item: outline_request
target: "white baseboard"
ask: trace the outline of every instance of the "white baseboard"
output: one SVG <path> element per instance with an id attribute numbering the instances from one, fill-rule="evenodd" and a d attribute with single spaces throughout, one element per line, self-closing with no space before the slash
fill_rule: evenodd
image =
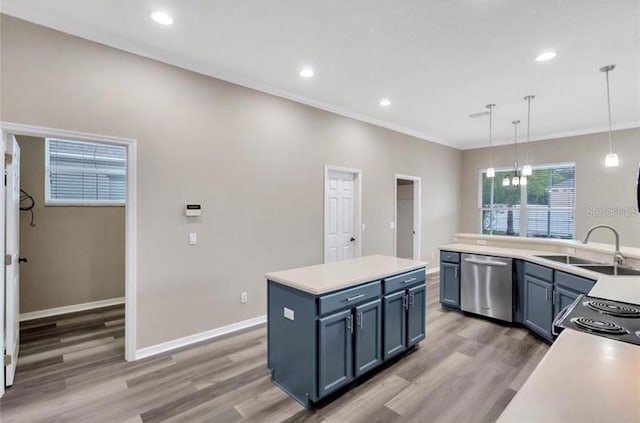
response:
<path id="1" fill-rule="evenodd" d="M 48 309 L 24 313 L 20 314 L 19 321 L 22 322 L 47 317 L 83 311 L 115 305 L 124 304 L 125 300 L 124 296 L 119 298 L 116 298 L 85 303 Z"/>
<path id="2" fill-rule="evenodd" d="M 262 315 L 254 318 L 238 322 L 225 326 L 203 332 L 169 341 L 136 350 L 135 357 L 136 360 L 158 354 L 206 340 L 207 340 L 238 331 L 258 325 L 266 322 L 266 315 Z"/>
<path id="3" fill-rule="evenodd" d="M 440 271 L 439 267 L 436 267 L 426 270 L 426 275 L 431 275 L 439 273 Z"/>

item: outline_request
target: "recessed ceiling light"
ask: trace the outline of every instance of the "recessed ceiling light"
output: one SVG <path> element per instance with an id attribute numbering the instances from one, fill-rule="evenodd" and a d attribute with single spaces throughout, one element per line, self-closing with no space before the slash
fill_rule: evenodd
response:
<path id="1" fill-rule="evenodd" d="M 299 73 L 300 77 L 307 78 L 312 78 L 314 75 L 314 71 L 310 68 L 302 68 Z"/>
<path id="2" fill-rule="evenodd" d="M 387 107 L 391 105 L 391 101 L 388 99 L 384 98 L 379 101 L 379 105 L 383 107 Z"/>
<path id="3" fill-rule="evenodd" d="M 172 25 L 173 23 L 173 19 L 170 15 L 165 12 L 161 11 L 156 11 L 151 14 L 151 18 L 156 22 L 162 25 Z"/>
<path id="4" fill-rule="evenodd" d="M 536 57 L 535 60 L 539 62 L 543 61 L 547 61 L 552 59 L 557 56 L 556 52 L 550 51 L 548 52 L 544 52 Z"/>

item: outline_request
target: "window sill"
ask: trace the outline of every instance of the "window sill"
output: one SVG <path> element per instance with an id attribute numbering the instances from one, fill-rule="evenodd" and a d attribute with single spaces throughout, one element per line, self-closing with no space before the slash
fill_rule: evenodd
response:
<path id="1" fill-rule="evenodd" d="M 45 202 L 44 206 L 47 207 L 125 207 L 127 203 L 117 203 L 99 202 L 93 203 L 81 202 L 83 203 L 75 202 Z"/>

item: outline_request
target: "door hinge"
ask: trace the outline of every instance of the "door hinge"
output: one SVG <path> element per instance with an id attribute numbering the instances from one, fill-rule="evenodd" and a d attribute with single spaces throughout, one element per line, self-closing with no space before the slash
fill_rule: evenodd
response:
<path id="1" fill-rule="evenodd" d="M 4 357 L 4 365 L 5 367 L 10 365 L 12 362 L 12 356 L 7 354 L 5 354 Z"/>
<path id="2" fill-rule="evenodd" d="M 12 263 L 12 255 L 8 254 L 6 254 L 5 257 L 5 266 L 10 266 Z"/>
<path id="3" fill-rule="evenodd" d="M 12 154 L 5 152 L 5 165 L 9 165 L 12 164 L 13 156 Z"/>

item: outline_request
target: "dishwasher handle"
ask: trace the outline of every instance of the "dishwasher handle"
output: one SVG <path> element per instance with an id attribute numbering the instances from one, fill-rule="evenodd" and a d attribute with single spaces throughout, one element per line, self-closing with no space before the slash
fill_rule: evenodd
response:
<path id="1" fill-rule="evenodd" d="M 507 267 L 508 263 L 496 261 L 488 260 L 479 260 L 470 258 L 466 258 L 465 261 L 466 262 L 478 265 L 488 266 L 503 267 Z"/>

